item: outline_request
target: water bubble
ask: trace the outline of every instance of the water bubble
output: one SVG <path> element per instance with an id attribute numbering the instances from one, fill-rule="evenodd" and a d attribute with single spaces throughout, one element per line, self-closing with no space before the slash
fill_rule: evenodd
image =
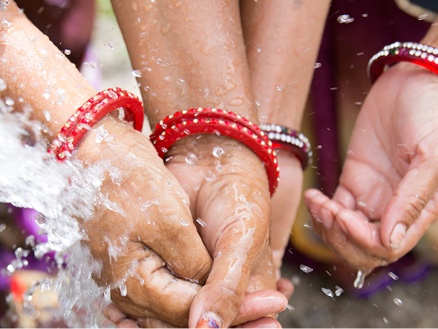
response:
<path id="1" fill-rule="evenodd" d="M 132 73 L 133 76 L 137 78 L 138 78 L 142 77 L 142 73 L 141 70 L 133 70 Z"/>
<path id="2" fill-rule="evenodd" d="M 217 146 L 215 147 L 214 147 L 212 152 L 213 154 L 216 158 L 220 158 L 225 152 L 221 147 Z"/>
<path id="3" fill-rule="evenodd" d="M 313 272 L 313 268 L 307 266 L 303 264 L 299 264 L 301 265 L 299 266 L 300 270 L 307 274 L 308 273 L 309 273 Z"/>
<path id="4" fill-rule="evenodd" d="M 0 78 L 0 91 L 5 91 L 7 89 L 7 85 L 5 81 L 4 80 Z"/>
<path id="5" fill-rule="evenodd" d="M 399 298 L 394 298 L 393 301 L 397 306 L 402 307 L 403 305 L 403 301 Z"/>
<path id="6" fill-rule="evenodd" d="M 354 20 L 355 19 L 351 17 L 347 14 L 342 14 L 344 15 L 339 15 L 337 18 L 337 22 L 341 24 L 348 24 L 353 22 Z"/>

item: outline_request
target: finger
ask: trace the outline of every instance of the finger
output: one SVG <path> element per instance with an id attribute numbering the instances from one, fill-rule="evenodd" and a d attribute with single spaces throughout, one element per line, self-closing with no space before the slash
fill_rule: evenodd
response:
<path id="1" fill-rule="evenodd" d="M 127 262 L 127 276 L 119 283 L 119 288 L 113 289 L 111 293 L 113 302 L 117 305 L 121 312 L 132 318 L 142 318 L 149 317 L 158 319 L 179 326 L 187 327 L 190 306 L 196 294 L 200 288 L 198 284 L 175 278 L 167 269 L 162 259 L 150 250 L 142 253 L 134 254 L 133 259 L 140 259 L 140 261 L 135 261 L 130 263 L 127 257 L 117 260 L 122 263 Z"/>
<path id="2" fill-rule="evenodd" d="M 115 304 L 111 303 L 103 310 L 103 314 L 106 318 L 112 322 L 117 325 L 118 324 L 123 320 L 127 319 L 126 318 L 125 314 L 122 312 L 120 310 Z"/>
<path id="3" fill-rule="evenodd" d="M 395 194 L 390 201 L 382 217 L 381 232 L 382 240 L 385 246 L 392 249 L 398 249 L 411 225 L 420 219 L 422 221 L 417 225 L 422 225 L 423 230 L 419 230 L 415 236 L 411 236 L 411 241 L 408 241 L 408 247 L 413 247 L 418 241 L 430 224 L 434 221 L 437 216 L 437 207 L 433 207 L 429 212 L 423 212 L 436 192 L 438 187 L 438 174 L 435 161 L 428 161 L 421 164 L 416 168 L 408 171 L 395 192 Z"/>
<path id="4" fill-rule="evenodd" d="M 157 189 L 163 196 L 164 200 L 152 202 L 150 206 L 145 211 L 145 218 L 139 228 L 137 233 L 140 240 L 145 242 L 146 245 L 154 250 L 165 262 L 168 267 L 179 277 L 184 279 L 188 279 L 203 283 L 208 275 L 212 264 L 212 260 L 199 235 L 195 226 L 189 209 L 187 205 L 189 201 L 181 202 L 177 202 L 186 194 L 176 181 L 167 180 L 162 187 Z M 159 218 L 151 223 L 148 218 Z"/>
<path id="5" fill-rule="evenodd" d="M 199 193 L 197 215 L 206 222 L 206 226 L 201 228 L 200 233 L 206 243 L 207 248 L 214 257 L 214 263 L 206 284 L 196 296 L 191 310 L 189 324 L 195 327 L 199 319 L 205 318 L 204 314 L 215 313 L 222 326 L 228 326 L 236 316 L 243 300 L 251 271 L 259 256 L 268 243 L 270 222 L 269 221 L 269 196 L 265 180 L 260 180 L 256 183 L 244 174 L 237 175 L 230 170 L 228 174 L 206 183 Z M 271 272 L 272 282 L 271 288 L 275 290 L 275 272 Z M 234 170 L 243 170 L 235 167 Z"/>
<path id="6" fill-rule="evenodd" d="M 294 290 L 294 286 L 290 280 L 282 277 L 283 278 L 278 279 L 276 283 L 277 289 L 278 291 L 284 295 L 288 299 L 290 299 L 293 294 Z"/>
<path id="7" fill-rule="evenodd" d="M 139 319 L 135 322 L 142 328 L 173 328 L 175 327 L 171 324 L 157 319 L 151 318 L 141 318 L 143 319 Z"/>
<path id="8" fill-rule="evenodd" d="M 238 328 L 282 328 L 281 324 L 275 319 L 269 317 L 267 318 L 262 318 L 239 325 Z"/>
<path id="9" fill-rule="evenodd" d="M 343 209 L 336 214 L 334 223 L 330 229 L 322 229 L 321 238 L 327 243 L 329 247 L 341 257 L 345 259 L 350 265 L 364 272 L 368 272 L 373 268 L 388 264 L 382 258 L 376 255 L 376 252 L 385 257 L 385 250 L 380 241 L 378 235 L 377 228 L 373 229 L 376 234 L 369 233 L 363 235 L 367 237 L 365 244 L 358 243 L 356 233 L 362 234 L 361 229 L 357 229 L 358 217 L 358 213 L 349 209 Z M 314 227 L 319 223 L 313 222 Z M 368 244 L 376 248 L 368 247 L 367 249 Z M 348 230 L 352 227 L 352 231 Z"/>

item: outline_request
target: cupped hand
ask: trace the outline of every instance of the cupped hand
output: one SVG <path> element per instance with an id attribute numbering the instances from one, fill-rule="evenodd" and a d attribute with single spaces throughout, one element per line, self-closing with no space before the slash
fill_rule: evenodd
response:
<path id="1" fill-rule="evenodd" d="M 376 82 L 368 95 L 355 125 L 338 187 L 332 199 L 313 189 L 305 192 L 305 200 L 312 216 L 315 230 L 337 253 L 358 269 L 367 272 L 376 267 L 395 261 L 412 249 L 423 235 L 431 223 L 437 219 L 438 211 L 438 150 L 436 146 L 438 139 L 438 76 L 418 66 L 407 63 L 399 63 L 385 72 Z"/>
<path id="2" fill-rule="evenodd" d="M 200 287 L 194 282 L 203 283 L 212 265 L 211 258 L 201 239 L 193 222 L 188 204 L 188 197 L 178 182 L 164 165 L 147 137 L 136 131 L 130 125 L 118 121 L 108 116 L 90 131 L 78 149 L 77 156 L 86 164 L 94 164 L 98 162 L 107 168 L 93 218 L 80 221 L 89 239 L 85 241 L 96 261 L 100 262 L 100 270 L 93 272 L 94 278 L 99 285 L 111 288 L 111 299 L 123 313 L 133 318 L 146 317 L 154 318 L 179 326 L 187 326 L 188 308 Z"/>
<path id="3" fill-rule="evenodd" d="M 226 327 L 246 322 L 257 321 L 260 317 L 259 313 L 243 319 L 236 319 L 244 299 L 246 293 L 265 291 L 267 306 L 273 300 L 280 301 L 283 311 L 287 304 L 287 299 L 276 291 L 276 277 L 269 240 L 270 222 L 270 196 L 266 172 L 262 162 L 250 149 L 238 142 L 227 137 L 212 135 L 196 135 L 183 138 L 172 147 L 166 155 L 166 167 L 173 173 L 189 196 L 192 216 L 196 221 L 199 233 L 213 259 L 213 266 L 205 286 L 201 288 L 195 298 L 190 311 L 189 326 L 193 327 L 208 324 Z M 266 308 L 266 314 L 273 317 L 272 310 Z"/>

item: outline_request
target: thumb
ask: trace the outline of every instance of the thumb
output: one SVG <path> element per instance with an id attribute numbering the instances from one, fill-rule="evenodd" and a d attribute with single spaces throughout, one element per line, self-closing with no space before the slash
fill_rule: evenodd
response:
<path id="1" fill-rule="evenodd" d="M 438 174 L 436 164 L 432 163 L 434 161 L 427 161 L 415 168 L 408 171 L 400 183 L 386 208 L 381 220 L 381 226 L 380 231 L 383 244 L 391 249 L 396 250 L 402 247 L 407 250 L 412 248 L 418 241 L 425 232 L 430 224 L 434 221 L 437 215 L 437 208 L 428 211 L 424 211 L 435 193 L 438 185 Z M 409 238 L 405 239 L 409 229 L 414 226 L 416 228 L 409 232 Z"/>

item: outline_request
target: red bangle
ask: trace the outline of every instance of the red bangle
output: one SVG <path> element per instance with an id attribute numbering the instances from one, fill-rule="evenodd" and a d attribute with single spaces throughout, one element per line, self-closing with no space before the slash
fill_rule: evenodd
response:
<path id="1" fill-rule="evenodd" d="M 72 153 L 75 148 L 79 143 L 88 130 L 108 114 L 119 108 L 119 118 L 128 122 L 133 122 L 135 130 L 141 131 L 143 126 L 144 116 L 143 107 L 141 101 L 133 94 L 120 88 L 110 88 L 100 92 L 86 102 L 71 116 L 60 130 L 52 142 L 49 148 L 49 153 L 55 154 L 58 160 L 63 160 Z"/>
<path id="2" fill-rule="evenodd" d="M 438 73 L 438 48 L 418 43 L 408 42 L 396 42 L 386 46 L 371 58 L 368 64 L 368 74 L 373 84 L 389 65 L 402 61 L 410 62 L 422 66 L 435 73 Z"/>
<path id="3" fill-rule="evenodd" d="M 302 133 L 284 126 L 275 124 L 261 124 L 260 127 L 265 133 L 271 141 L 273 145 L 274 149 L 285 149 L 289 151 L 299 159 L 304 171 L 312 162 L 312 158 L 313 154 L 310 143 L 307 137 Z"/>
<path id="4" fill-rule="evenodd" d="M 279 169 L 277 160 L 271 142 L 261 129 L 255 124 L 243 117 L 232 112 L 211 108 L 194 108 L 186 110 L 180 111 L 168 116 L 159 122 L 150 136 L 150 140 L 154 145 L 160 157 L 163 157 L 170 147 L 178 140 L 186 136 L 205 133 L 223 135 L 236 139 L 248 147 L 261 159 L 265 166 L 269 182 L 271 195 L 275 192 L 279 178 Z"/>

